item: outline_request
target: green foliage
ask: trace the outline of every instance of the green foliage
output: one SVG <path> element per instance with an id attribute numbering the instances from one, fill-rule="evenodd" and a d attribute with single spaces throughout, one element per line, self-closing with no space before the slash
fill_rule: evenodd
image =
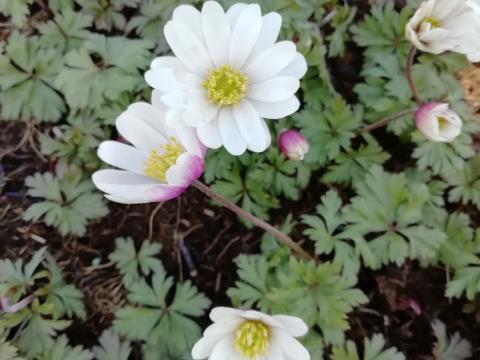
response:
<path id="1" fill-rule="evenodd" d="M 96 34 L 92 34 L 83 44 L 82 48 L 68 52 L 65 58 L 66 66 L 59 72 L 56 83 L 63 92 L 69 106 L 74 109 L 98 109 L 108 101 L 119 101 L 122 95 L 127 92 L 141 91 L 145 86 L 139 70 L 144 69 L 151 59 L 151 54 L 152 42 L 144 40 L 131 40 L 120 37 L 108 37 Z"/>
<path id="2" fill-rule="evenodd" d="M 332 349 L 332 360 L 402 360 L 406 360 L 405 356 L 394 347 L 385 349 L 386 342 L 384 337 L 380 334 L 374 334 L 371 339 L 365 338 L 364 341 L 364 348 L 363 357 L 360 356 L 355 345 L 352 341 L 348 341 L 344 347 L 336 347 Z"/>
<path id="3" fill-rule="evenodd" d="M 437 339 L 433 349 L 433 355 L 435 360 L 462 360 L 470 358 L 472 355 L 472 345 L 466 340 L 461 338 L 460 333 L 455 333 L 452 338 L 448 336 L 445 324 L 439 320 L 435 320 L 432 324 L 432 328 Z"/>
<path id="4" fill-rule="evenodd" d="M 333 160 L 339 154 L 341 150 L 348 150 L 351 145 L 351 140 L 355 135 L 355 131 L 359 127 L 362 117 L 362 112 L 360 108 L 351 109 L 341 97 L 337 96 L 328 104 L 330 105 L 319 109 L 307 109 L 293 116 L 295 124 L 301 129 L 302 133 L 310 143 L 310 149 L 304 160 L 308 163 L 316 163 L 323 164 L 329 160 Z"/>
<path id="5" fill-rule="evenodd" d="M 343 212 L 343 216 L 349 224 L 345 232 L 353 238 L 360 236 L 364 239 L 372 256 L 371 261 L 365 263 L 373 268 L 378 268 L 381 264 L 394 263 L 401 265 L 407 258 L 417 259 L 425 263 L 431 262 L 437 257 L 439 248 L 446 239 L 444 232 L 439 229 L 422 222 L 423 214 L 423 206 L 429 198 L 429 192 L 426 185 L 412 182 L 408 182 L 404 174 L 391 174 L 384 172 L 382 168 L 375 166 L 366 176 L 364 181 L 355 185 L 357 194 Z M 361 249 L 363 254 L 368 249 Z"/>
<path id="6" fill-rule="evenodd" d="M 0 329 L 0 360 L 24 360 L 23 358 L 19 356 L 17 348 L 9 342 L 7 341 L 6 336 L 4 330 L 1 326 Z"/>
<path id="7" fill-rule="evenodd" d="M 465 165 L 460 171 L 453 172 L 447 179 L 449 184 L 454 187 L 449 192 L 448 198 L 450 202 L 455 202 L 460 201 L 465 205 L 471 202 L 480 210 L 480 156 L 476 156 L 467 163 Z"/>
<path id="8" fill-rule="evenodd" d="M 57 338 L 55 342 L 52 346 L 49 351 L 47 351 L 39 357 L 39 360 L 93 360 L 93 354 L 89 350 L 85 350 L 82 346 L 77 346 L 73 347 L 68 345 L 68 341 L 67 337 L 63 335 Z"/>
<path id="9" fill-rule="evenodd" d="M 108 132 L 104 130 L 99 120 L 89 111 L 85 111 L 75 115 L 71 114 L 67 119 L 67 124 L 59 125 L 53 127 L 50 133 L 38 133 L 38 139 L 40 143 L 40 148 L 42 153 L 52 159 L 59 160 L 91 170 L 98 168 L 101 163 L 96 153 L 96 149 L 104 137 Z"/>
<path id="10" fill-rule="evenodd" d="M 41 40 L 43 45 L 47 47 L 58 47 L 61 49 L 66 51 L 79 48 L 90 34 L 87 28 L 91 26 L 92 22 L 92 18 L 89 16 L 78 12 L 74 12 L 71 8 L 67 7 L 65 9 L 56 13 L 54 19 L 46 23 L 40 25 L 38 29 L 42 35 Z"/>
<path id="11" fill-rule="evenodd" d="M 132 350 L 129 342 L 127 341 L 123 342 L 119 337 L 114 331 L 113 329 L 108 329 L 103 332 L 99 339 L 100 346 L 96 346 L 93 348 L 93 352 L 97 360 L 128 360 L 130 354 Z"/>
<path id="12" fill-rule="evenodd" d="M 120 10 L 126 5 L 134 4 L 139 1 L 131 0 L 115 0 L 111 1 L 105 0 L 75 0 L 82 8 L 82 12 L 91 16 L 94 20 L 95 25 L 98 29 L 110 31 L 114 28 L 123 29 L 126 25 L 126 19 Z"/>
<path id="13" fill-rule="evenodd" d="M 14 0 L 16 1 L 8 0 L 0 0 L 0 9 L 3 14 L 7 16 L 11 16 L 11 19 L 14 25 L 20 26 L 23 25 L 26 20 L 26 17 L 29 13 L 28 5 L 33 3 L 34 0 Z"/>
<path id="14" fill-rule="evenodd" d="M 163 269 L 162 263 L 154 256 L 158 255 L 161 249 L 161 245 L 157 243 L 151 243 L 147 240 L 143 241 L 140 250 L 137 252 L 132 238 L 116 238 L 116 250 L 108 256 L 110 260 L 116 263 L 117 268 L 123 276 L 123 283 L 128 287 L 140 280 L 142 276 L 147 276 L 151 273 L 155 273 Z"/>
<path id="15" fill-rule="evenodd" d="M 40 121 L 57 121 L 66 110 L 62 97 L 57 93 L 54 80 L 62 65 L 62 57 L 55 48 L 41 48 L 39 38 L 34 36 L 28 37 L 15 31 L 9 36 L 7 44 L 3 52 L 0 52 L 0 101 L 2 118 L 12 120 L 20 119 L 27 120 L 34 118 Z"/>
<path id="16" fill-rule="evenodd" d="M 73 234 L 81 236 L 85 234 L 88 220 L 92 219 L 96 219 L 106 215 L 108 211 L 100 194 L 94 191 L 94 186 L 90 180 L 82 180 L 82 175 L 80 170 L 75 167 L 66 167 L 59 164 L 56 170 L 56 174 L 48 173 L 41 174 L 37 173 L 26 178 L 25 183 L 29 188 L 28 195 L 32 197 L 36 197 L 45 199 L 30 206 L 23 215 L 24 220 L 29 221 L 37 221 L 41 219 L 46 224 L 56 227 L 62 235 Z"/>
<path id="17" fill-rule="evenodd" d="M 228 293 L 235 305 L 246 307 L 258 306 L 262 311 L 273 313 L 285 313 L 299 316 L 308 322 L 310 326 L 318 325 L 326 343 L 340 344 L 343 340 L 345 330 L 349 328 L 347 315 L 355 307 L 368 301 L 361 290 L 353 287 L 356 281 L 355 277 L 340 275 L 339 266 L 328 262 L 317 265 L 312 261 L 308 262 L 300 261 L 293 258 L 281 264 L 271 263 L 265 257 L 253 255 L 249 256 L 241 255 L 236 260 L 238 268 L 237 273 L 240 280 L 235 283 L 236 287 L 229 289 Z"/>
<path id="18" fill-rule="evenodd" d="M 66 344 L 66 339 L 55 339 L 58 333 L 64 330 L 70 325 L 71 321 L 62 318 L 75 315 L 85 317 L 85 311 L 80 291 L 71 285 L 67 285 L 64 281 L 60 270 L 54 259 L 46 252 L 46 248 L 42 248 L 33 254 L 31 259 L 26 263 L 20 259 L 13 262 L 8 259 L 0 259 L 0 296 L 7 298 L 12 304 L 30 297 L 31 303 L 17 311 L 4 313 L 0 317 L 0 329 L 17 330 L 14 343 L 29 359 L 38 356 L 42 359 L 86 360 L 90 357 L 77 357 L 84 352 L 81 348 L 70 349 Z"/>
<path id="19" fill-rule="evenodd" d="M 171 294 L 174 284 L 173 278 L 167 276 L 163 269 L 159 269 L 154 273 L 150 286 L 144 278 L 128 286 L 128 300 L 132 304 L 120 309 L 116 313 L 116 318 L 114 322 L 114 330 L 132 340 L 142 340 L 163 348 L 165 352 L 187 351 L 193 344 L 201 335 L 201 328 L 191 319 L 203 315 L 205 311 L 210 305 L 210 301 L 189 282 L 176 284 L 174 294 Z"/>

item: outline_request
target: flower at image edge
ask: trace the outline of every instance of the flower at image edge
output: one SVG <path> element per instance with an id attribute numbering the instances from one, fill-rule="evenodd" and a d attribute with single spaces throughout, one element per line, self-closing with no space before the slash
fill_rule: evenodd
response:
<path id="1" fill-rule="evenodd" d="M 206 149 L 199 141 L 193 129 L 188 127 L 173 129 L 167 127 L 165 123 L 165 110 L 161 104 L 151 104 L 140 102 L 131 105 L 116 119 L 116 127 L 120 135 L 133 145 L 112 141 L 106 141 L 100 144 L 97 155 L 106 163 L 119 169 L 99 170 L 93 174 L 92 179 L 96 187 L 105 193 L 109 200 L 125 204 L 138 203 L 159 202 L 169 200 L 178 196 L 186 190 L 190 184 L 202 175 L 204 168 L 204 160 Z"/>

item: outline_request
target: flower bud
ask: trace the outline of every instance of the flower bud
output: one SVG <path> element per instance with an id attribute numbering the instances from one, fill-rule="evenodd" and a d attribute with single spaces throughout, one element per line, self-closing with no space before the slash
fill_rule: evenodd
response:
<path id="1" fill-rule="evenodd" d="M 423 105 L 416 111 L 415 117 L 416 125 L 419 131 L 429 139 L 438 142 L 452 142 L 461 133 L 462 121 L 456 112 L 450 109 L 448 104 L 444 103 L 431 102 Z"/>
<path id="2" fill-rule="evenodd" d="M 294 160 L 303 160 L 305 156 L 309 150 L 309 144 L 303 135 L 296 130 L 291 129 L 287 130 L 283 130 L 280 134 L 278 141 L 278 144 L 281 151 L 287 158 Z"/>

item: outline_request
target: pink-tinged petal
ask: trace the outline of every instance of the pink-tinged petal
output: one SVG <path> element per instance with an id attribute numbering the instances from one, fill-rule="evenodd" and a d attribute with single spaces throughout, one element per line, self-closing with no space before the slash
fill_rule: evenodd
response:
<path id="1" fill-rule="evenodd" d="M 154 179 L 141 175 L 132 173 L 127 171 L 115 170 L 102 170 L 95 172 L 92 176 L 92 180 L 96 187 L 107 194 L 110 199 L 117 199 L 124 203 L 141 203 L 165 201 L 176 197 L 186 190 L 186 187 L 171 186 L 162 184 Z"/>
<path id="2" fill-rule="evenodd" d="M 212 321 L 215 322 L 221 321 L 228 318 L 241 316 L 240 315 L 244 312 L 243 311 L 238 309 L 227 307 L 217 307 L 213 309 L 212 309 L 209 316 Z"/>
<path id="3" fill-rule="evenodd" d="M 450 109 L 448 104 L 444 103 L 427 103 L 420 107 L 415 114 L 415 122 L 418 130 L 430 140 L 438 142 L 451 142 L 461 133 L 462 121 L 458 115 L 454 111 Z"/>
<path id="4" fill-rule="evenodd" d="M 279 137 L 278 142 L 279 147 L 282 153 L 288 158 L 294 160 L 303 160 L 305 156 L 309 150 L 309 144 L 305 137 L 300 133 L 293 129 L 282 131 Z"/>
<path id="5" fill-rule="evenodd" d="M 105 141 L 100 144 L 97 151 L 98 156 L 101 160 L 110 165 L 118 168 L 140 174 L 143 174 L 144 170 L 144 164 L 148 156 L 146 153 L 132 146 L 114 141 Z"/>
<path id="6" fill-rule="evenodd" d="M 308 327 L 306 323 L 301 319 L 297 317 L 284 315 L 274 315 L 273 318 L 283 325 L 286 332 L 294 337 L 298 337 L 306 335 L 308 331 Z"/>
<path id="7" fill-rule="evenodd" d="M 177 163 L 169 168 L 166 173 L 166 179 L 168 184 L 170 185 L 187 187 L 194 181 L 198 179 L 202 174 L 204 170 L 204 160 L 201 158 L 192 154 L 184 153 L 177 159 Z"/>

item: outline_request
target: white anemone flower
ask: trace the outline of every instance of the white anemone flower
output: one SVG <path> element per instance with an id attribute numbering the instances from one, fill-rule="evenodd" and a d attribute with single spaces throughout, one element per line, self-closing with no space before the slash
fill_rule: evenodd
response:
<path id="1" fill-rule="evenodd" d="M 241 310 L 223 307 L 218 307 L 211 310 L 210 317 L 214 323 L 206 329 L 202 338 L 197 342 L 192 350 L 192 357 L 196 360 L 206 359 L 213 360 L 309 360 L 310 356 L 305 347 L 295 338 L 307 334 L 308 328 L 302 319 L 293 316 L 279 315 L 270 316 L 254 310 Z"/>
<path id="2" fill-rule="evenodd" d="M 308 71 L 305 59 L 296 49 L 296 45 L 290 41 L 276 42 L 281 28 L 281 16 L 274 12 L 262 16 L 259 5 L 238 3 L 229 8 L 227 12 L 215 1 L 206 1 L 201 12 L 190 5 L 182 5 L 176 8 L 171 19 L 164 28 L 165 37 L 175 55 L 155 58 L 145 76 L 147 82 L 170 109 L 167 114 L 167 124 L 173 127 L 190 126 L 195 128 L 202 143 L 210 148 L 225 147 L 232 155 L 240 155 L 248 149 L 255 152 L 262 152 L 271 144 L 271 136 L 264 119 L 280 119 L 297 111 L 300 103 L 295 94 L 299 87 L 299 80 Z"/>
<path id="3" fill-rule="evenodd" d="M 433 102 L 422 105 L 415 114 L 416 125 L 419 131 L 429 139 L 436 142 L 452 142 L 456 137 L 460 135 L 462 127 L 462 121 L 458 114 L 449 108 L 448 103 L 442 103 Z"/>
<path id="4" fill-rule="evenodd" d="M 112 169 L 99 170 L 93 174 L 92 179 L 97 188 L 106 193 L 108 199 L 115 202 L 127 204 L 138 203 L 159 202 L 169 200 L 178 196 L 186 190 L 191 183 L 202 175 L 204 168 L 204 158 L 206 149 L 199 141 L 193 129 L 188 127 L 172 129 L 165 125 L 165 110 L 161 104 L 152 105 L 147 103 L 139 102 L 131 105 L 116 119 L 116 127 L 120 135 L 133 145 L 115 141 L 106 141 L 101 143 L 98 149 L 98 155 L 104 162 L 122 170 Z"/>
<path id="5" fill-rule="evenodd" d="M 475 4 L 466 0 L 429 0 L 422 3 L 408 23 L 406 27 L 406 36 L 418 50 L 435 54 L 439 54 L 447 51 L 451 51 L 467 55 L 470 61 L 475 62 L 480 61 L 480 17 L 474 8 Z"/>

